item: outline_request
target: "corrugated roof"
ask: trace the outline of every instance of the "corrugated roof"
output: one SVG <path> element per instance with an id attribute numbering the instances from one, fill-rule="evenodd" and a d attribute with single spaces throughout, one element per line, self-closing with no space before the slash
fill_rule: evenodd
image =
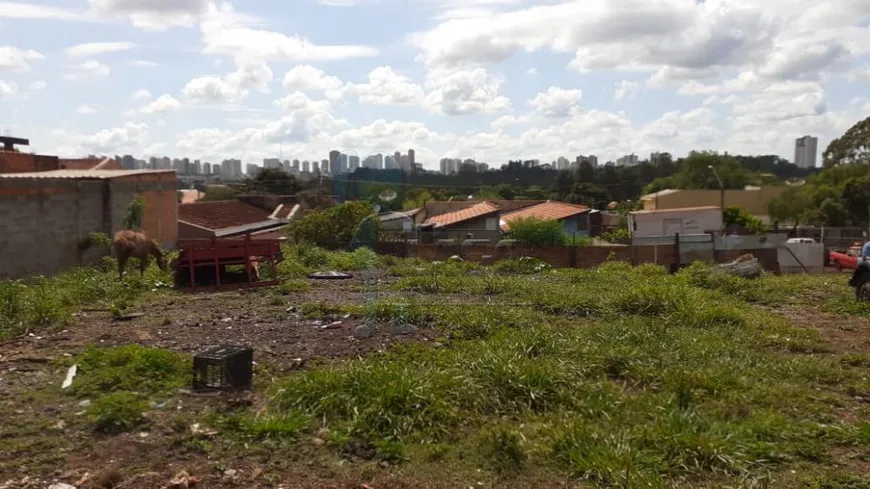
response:
<path id="1" fill-rule="evenodd" d="M 236 200 L 188 203 L 178 205 L 178 220 L 211 230 L 217 230 L 231 228 L 268 221 L 270 217 L 270 212 L 249 204 Z"/>
<path id="2" fill-rule="evenodd" d="M 489 201 L 485 201 L 464 209 L 428 217 L 423 224 L 433 224 L 440 227 L 452 225 L 499 211 L 499 207 Z"/>
<path id="3" fill-rule="evenodd" d="M 718 206 L 701 206 L 697 207 L 691 207 L 668 209 L 644 210 L 632 211 L 631 214 L 644 214 L 665 213 L 682 212 L 689 211 L 712 210 L 718 210 L 722 209 Z"/>
<path id="4" fill-rule="evenodd" d="M 657 192 L 648 194 L 641 197 L 641 200 L 652 199 L 657 197 L 661 197 L 672 194 L 677 193 L 681 191 L 680 189 L 666 189 Z"/>
<path id="5" fill-rule="evenodd" d="M 100 180 L 139 175 L 152 174 L 174 173 L 174 170 L 73 170 L 65 169 L 40 172 L 10 173 L 4 174 L 0 174 L 0 178 L 7 179 L 67 179 Z"/>
<path id="6" fill-rule="evenodd" d="M 587 206 L 571 204 L 557 201 L 549 201 L 524 208 L 508 213 L 502 215 L 503 222 L 501 226 L 504 231 L 509 230 L 509 223 L 517 219 L 528 218 L 534 218 L 544 220 L 559 220 L 574 216 L 589 211 Z"/>

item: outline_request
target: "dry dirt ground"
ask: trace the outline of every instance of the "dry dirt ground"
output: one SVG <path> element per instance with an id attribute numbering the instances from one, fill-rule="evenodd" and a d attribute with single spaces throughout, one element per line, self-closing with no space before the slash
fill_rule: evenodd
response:
<path id="1" fill-rule="evenodd" d="M 59 392 L 67 368 L 55 362 L 83 351 L 88 345 L 111 346 L 135 344 L 165 348 L 188 354 L 221 344 L 244 344 L 255 348 L 256 385 L 272 373 L 306 368 L 313 362 L 325 362 L 388 350 L 396 342 L 430 342 L 439 346 L 437 332 L 425 329 L 398 332 L 384 326 L 368 338 L 358 339 L 352 334 L 359 321 L 338 314 L 309 320 L 297 311 L 300 304 L 327 300 L 332 304 L 361 304 L 364 300 L 360 281 L 318 281 L 310 292 L 282 295 L 269 288 L 193 294 L 171 293 L 136 309 L 146 315 L 129 321 L 114 320 L 108 311 L 81 311 L 73 324 L 60 331 L 32 335 L 0 344 L 0 407 L 9 415 L 2 423 L 9 428 L 0 431 L 0 488 L 45 488 L 49 482 L 62 481 L 80 487 L 101 487 L 99 477 L 119 467 L 122 484 L 115 487 L 146 488 L 161 487 L 182 469 L 202 479 L 198 487 L 360 487 L 378 479 L 378 487 L 413 487 L 403 483 L 401 471 L 359 474 L 373 469 L 364 464 L 345 468 L 316 448 L 277 455 L 265 449 L 260 454 L 243 447 L 210 447 L 207 455 L 184 445 L 186 433 L 178 433 L 173 424 L 178 417 L 197 419 L 244 404 L 260 403 L 258 388 L 244 398 L 225 394 L 198 395 L 184 389 L 149 414 L 149 430 L 96 438 L 84 428 L 84 407 Z M 341 320 L 340 328 L 324 327 Z M 47 390 L 55 394 L 40 395 Z"/>
<path id="2" fill-rule="evenodd" d="M 438 347 L 445 341 L 437 331 L 423 329 L 407 334 L 395 334 L 384 327 L 370 338 L 358 339 L 352 333 L 359 322 L 337 315 L 316 320 L 303 317 L 298 308 L 302 304 L 325 300 L 339 304 L 361 304 L 364 300 L 361 281 L 322 281 L 309 292 L 282 295 L 271 289 L 190 294 L 169 293 L 137 308 L 144 316 L 128 321 L 117 321 L 107 311 L 84 311 L 65 329 L 0 343 L 0 411 L 5 414 L 0 431 L 0 489 L 47 488 L 51 483 L 64 482 L 80 489 L 105 487 L 152 489 L 163 487 L 183 470 L 199 479 L 198 488 L 330 488 L 503 487 L 554 488 L 583 487 L 573 482 L 556 482 L 530 472 L 514 480 L 495 480 L 489 474 L 468 480 L 468 472 L 428 474 L 416 467 L 413 473 L 402 467 L 355 458 L 344 458 L 325 449 L 317 438 L 295 446 L 292 450 L 266 443 L 256 447 L 212 438 L 209 432 L 193 436 L 182 422 L 203 420 L 203 430 L 208 431 L 207 419 L 242 405 L 257 407 L 263 400 L 263 387 L 272 373 L 309 368 L 312 364 L 350 358 L 387 350 L 399 342 L 419 342 Z M 187 354 L 220 344 L 245 344 L 254 347 L 257 365 L 254 392 L 243 395 L 219 394 L 201 395 L 182 388 L 149 411 L 147 428 L 113 436 L 95 436 L 86 424 L 83 402 L 59 391 L 67 367 L 57 362 L 81 352 L 89 345 L 110 346 L 132 344 L 162 347 Z M 870 319 L 844 318 L 813 309 L 791 307 L 771 311 L 789 317 L 796 325 L 818 329 L 832 352 L 867 352 L 870 344 Z M 341 320 L 343 326 L 330 330 L 322 326 Z"/>

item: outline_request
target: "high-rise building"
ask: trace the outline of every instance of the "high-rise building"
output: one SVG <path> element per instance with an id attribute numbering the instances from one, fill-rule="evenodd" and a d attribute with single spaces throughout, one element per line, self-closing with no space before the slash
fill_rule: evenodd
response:
<path id="1" fill-rule="evenodd" d="M 209 162 L 205 162 L 202 166 L 202 174 L 208 176 L 212 175 L 212 164 Z"/>
<path id="2" fill-rule="evenodd" d="M 280 159 L 276 158 L 263 158 L 263 168 L 274 169 L 281 169 L 281 163 Z"/>
<path id="3" fill-rule="evenodd" d="M 398 164 L 395 159 L 396 158 L 392 155 L 386 155 L 384 158 L 384 169 L 388 170 L 392 170 L 397 169 L 399 168 Z"/>
<path id="4" fill-rule="evenodd" d="M 310 173 L 311 169 L 310 166 L 310 162 L 307 160 L 305 160 L 301 163 L 302 167 L 302 173 L 306 174 Z"/>
<path id="5" fill-rule="evenodd" d="M 374 169 L 379 170 L 383 168 L 383 155 L 379 153 L 367 156 L 362 162 L 362 168 Z"/>
<path id="6" fill-rule="evenodd" d="M 639 163 L 639 159 L 637 155 L 632 153 L 633 154 L 623 156 L 617 159 L 616 164 L 618 166 L 634 166 Z"/>
<path id="7" fill-rule="evenodd" d="M 356 155 L 352 155 L 348 157 L 349 165 L 349 171 L 352 172 L 356 171 L 360 166 L 360 157 Z"/>
<path id="8" fill-rule="evenodd" d="M 408 152 L 408 157 L 409 167 L 411 171 L 413 171 L 416 165 L 415 154 L 415 150 L 413 149 L 409 149 Z"/>
<path id="9" fill-rule="evenodd" d="M 341 154 L 341 152 L 337 150 L 331 150 L 329 153 L 329 163 L 328 167 L 330 173 L 336 173 L 336 166 L 338 162 L 339 157 Z"/>
<path id="10" fill-rule="evenodd" d="M 197 175 L 201 175 L 202 173 L 202 165 L 201 161 L 197 159 L 193 162 L 192 167 L 192 174 Z"/>
<path id="11" fill-rule="evenodd" d="M 575 162 L 577 167 L 584 163 L 588 163 L 594 168 L 598 166 L 598 159 L 596 155 L 587 155 L 589 156 L 577 155 Z"/>
<path id="12" fill-rule="evenodd" d="M 335 175 L 348 173 L 349 163 L 349 157 L 347 154 L 341 153 L 338 157 L 335 168 L 331 171 Z"/>
<path id="13" fill-rule="evenodd" d="M 329 160 L 325 159 L 324 159 L 320 161 L 320 172 L 323 173 L 328 173 L 332 170 L 331 169 L 329 165 Z M 316 160 L 313 162 L 316 163 Z"/>
<path id="14" fill-rule="evenodd" d="M 818 148 L 818 138 L 809 135 L 796 139 L 795 144 L 795 152 L 794 163 L 801 168 L 812 168 L 816 167 Z"/>
<path id="15" fill-rule="evenodd" d="M 253 178 L 257 176 L 262 169 L 262 168 L 254 164 L 247 164 L 246 167 L 246 173 L 248 177 Z"/>
<path id="16" fill-rule="evenodd" d="M 292 168 L 297 171 L 300 171 L 300 160 L 296 159 L 295 158 L 292 162 Z"/>
<path id="17" fill-rule="evenodd" d="M 242 165 L 241 160 L 235 159 L 227 159 L 223 160 L 220 166 L 220 174 L 222 178 L 232 179 L 236 179 L 242 177 Z"/>

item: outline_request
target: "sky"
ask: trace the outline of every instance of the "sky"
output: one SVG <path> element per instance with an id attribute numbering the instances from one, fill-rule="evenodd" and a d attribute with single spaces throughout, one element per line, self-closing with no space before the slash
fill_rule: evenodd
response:
<path id="1" fill-rule="evenodd" d="M 256 0 L 225 2 L 209 0 L 41 0 L 28 2 L 0 2 L 0 132 L 31 139 L 31 151 L 73 157 L 87 154 L 186 157 L 208 161 L 240 157 L 246 164 L 270 157 L 322 160 L 331 148 L 359 156 L 415 148 L 417 161 L 434 170 L 442 157 L 472 158 L 495 165 L 517 158 L 543 160 L 594 154 L 603 162 L 632 152 L 646 159 L 652 151 L 668 151 L 678 157 L 696 149 L 745 154 L 778 154 L 792 161 L 795 137 L 819 136 L 819 152 L 857 121 L 870 115 L 870 0 Z"/>

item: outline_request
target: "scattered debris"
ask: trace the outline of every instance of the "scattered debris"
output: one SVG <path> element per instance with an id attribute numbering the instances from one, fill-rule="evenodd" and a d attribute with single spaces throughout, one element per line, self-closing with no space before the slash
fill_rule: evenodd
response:
<path id="1" fill-rule="evenodd" d="M 86 407 L 90 406 L 92 400 L 86 399 L 81 401 L 78 404 L 79 407 Z"/>
<path id="2" fill-rule="evenodd" d="M 377 330 L 377 325 L 369 323 L 363 323 L 355 328 L 353 334 L 355 338 L 360 340 L 369 338 L 373 336 Z"/>
<path id="3" fill-rule="evenodd" d="M 394 323 L 390 325 L 390 332 L 395 335 L 404 335 L 413 334 L 418 332 L 418 328 L 412 324 L 398 323 Z"/>
<path id="4" fill-rule="evenodd" d="M 139 318 L 145 316 L 145 313 L 139 312 L 130 312 L 132 313 L 127 313 L 118 315 L 115 320 L 122 321 L 128 321 Z"/>
<path id="5" fill-rule="evenodd" d="M 764 271 L 760 264 L 758 259 L 751 254 L 746 254 L 739 257 L 732 262 L 720 264 L 712 267 L 711 272 L 716 273 L 725 273 L 740 276 L 746 278 L 752 278 L 760 276 Z"/>
<path id="6" fill-rule="evenodd" d="M 77 365 L 75 364 L 70 367 L 68 371 L 65 379 L 61 387 L 62 389 L 66 389 L 70 387 L 77 372 Z"/>
<path id="7" fill-rule="evenodd" d="M 322 446 L 326 443 L 325 442 L 323 439 L 314 437 L 316 438 L 312 438 L 311 443 L 312 445 L 317 446 Z"/>
<path id="8" fill-rule="evenodd" d="M 336 329 L 340 329 L 344 326 L 342 321 L 335 321 L 335 322 L 325 325 L 321 326 L 320 329 L 323 330 Z"/>
<path id="9" fill-rule="evenodd" d="M 62 420 L 58 420 L 56 424 L 54 426 L 55 429 L 63 431 L 66 427 L 66 424 L 64 420 L 60 419 Z"/>
<path id="10" fill-rule="evenodd" d="M 195 423 L 190 426 L 190 430 L 192 435 L 200 437 L 213 437 L 219 433 L 215 430 L 204 428 L 198 423 Z"/>
<path id="11" fill-rule="evenodd" d="M 308 275 L 308 278 L 312 279 L 325 280 L 337 280 L 354 278 L 352 274 L 344 272 L 332 271 L 326 271 L 322 272 L 316 272 Z"/>
<path id="12" fill-rule="evenodd" d="M 165 489 L 189 489 L 195 487 L 199 482 L 199 478 L 192 476 L 185 471 L 181 471 L 162 488 Z"/>
<path id="13" fill-rule="evenodd" d="M 224 475 L 231 478 L 235 477 L 237 474 L 237 470 L 233 469 L 228 469 L 224 471 Z"/>
<path id="14" fill-rule="evenodd" d="M 54 483 L 47 488 L 50 489 L 76 489 L 76 487 L 72 485 L 64 483 Z"/>

